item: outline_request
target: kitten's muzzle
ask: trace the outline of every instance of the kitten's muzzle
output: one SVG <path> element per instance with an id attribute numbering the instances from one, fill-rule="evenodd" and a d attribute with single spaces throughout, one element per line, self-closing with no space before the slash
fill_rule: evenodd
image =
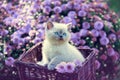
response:
<path id="1" fill-rule="evenodd" d="M 63 40 L 63 36 L 59 36 L 59 40 Z"/>

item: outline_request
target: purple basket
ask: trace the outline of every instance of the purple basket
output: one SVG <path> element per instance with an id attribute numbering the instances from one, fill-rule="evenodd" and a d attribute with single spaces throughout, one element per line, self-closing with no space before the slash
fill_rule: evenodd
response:
<path id="1" fill-rule="evenodd" d="M 3 66 L 0 68 L 0 80 L 20 80 L 18 75 L 18 71 L 17 71 L 16 67 L 13 66 L 13 67 L 5 65 L 5 62 L 6 61 L 2 60 L 0 62 Z"/>
<path id="2" fill-rule="evenodd" d="M 86 55 L 86 59 L 82 66 L 82 67 L 77 68 L 77 70 L 72 73 L 59 73 L 55 70 L 49 70 L 45 67 L 37 65 L 36 62 L 41 60 L 42 59 L 41 50 L 42 45 L 43 44 L 39 43 L 37 44 L 28 50 L 27 52 L 23 53 L 15 63 L 16 66 L 18 70 L 19 75 L 21 80 L 96 80 L 95 77 L 95 54 L 93 50 L 87 49 L 80 49 L 80 50 L 84 55 L 85 57 Z"/>

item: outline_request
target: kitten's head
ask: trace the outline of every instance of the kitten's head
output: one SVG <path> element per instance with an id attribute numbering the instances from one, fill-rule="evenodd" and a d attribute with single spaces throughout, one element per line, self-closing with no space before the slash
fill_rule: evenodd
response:
<path id="1" fill-rule="evenodd" d="M 48 22 L 46 23 L 45 32 L 45 39 L 46 39 L 52 43 L 55 44 L 62 44 L 69 41 L 71 36 L 70 35 L 70 30 L 69 32 L 71 24 L 67 24 L 52 22 Z"/>

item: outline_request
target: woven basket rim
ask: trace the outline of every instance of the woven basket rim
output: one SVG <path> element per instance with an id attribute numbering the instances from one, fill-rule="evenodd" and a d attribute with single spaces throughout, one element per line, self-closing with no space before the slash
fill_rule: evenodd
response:
<path id="1" fill-rule="evenodd" d="M 41 66 L 35 63 L 31 62 L 23 62 L 22 60 L 26 55 L 30 55 L 28 54 L 27 53 L 32 50 L 36 47 L 40 45 L 42 45 L 42 43 L 40 42 L 38 43 L 25 52 L 23 52 L 23 54 L 15 61 L 15 65 L 18 66 L 21 64 L 29 66 L 38 68 L 39 69 L 43 69 L 49 71 L 47 68 L 48 67 Z M 83 50 L 90 50 L 91 51 L 89 55 L 87 56 L 85 60 L 82 64 L 83 65 L 78 68 L 80 68 L 84 67 L 87 63 L 89 59 L 90 60 L 95 54 L 95 51 L 91 49 L 84 49 L 80 48 Z M 51 70 L 54 71 L 56 72 L 56 70 Z M 75 72 L 75 71 L 74 70 L 74 72 Z"/>

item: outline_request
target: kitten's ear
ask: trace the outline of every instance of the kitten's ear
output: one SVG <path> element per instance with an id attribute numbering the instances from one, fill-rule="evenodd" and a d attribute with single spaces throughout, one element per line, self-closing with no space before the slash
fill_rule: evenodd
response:
<path id="1" fill-rule="evenodd" d="M 49 21 L 46 23 L 46 27 L 48 31 L 49 30 L 52 29 L 54 25 L 53 24 L 51 21 Z"/>
<path id="2" fill-rule="evenodd" d="M 71 29 L 73 25 L 72 23 L 67 23 L 69 24 L 66 24 L 69 32 L 71 32 Z"/>

